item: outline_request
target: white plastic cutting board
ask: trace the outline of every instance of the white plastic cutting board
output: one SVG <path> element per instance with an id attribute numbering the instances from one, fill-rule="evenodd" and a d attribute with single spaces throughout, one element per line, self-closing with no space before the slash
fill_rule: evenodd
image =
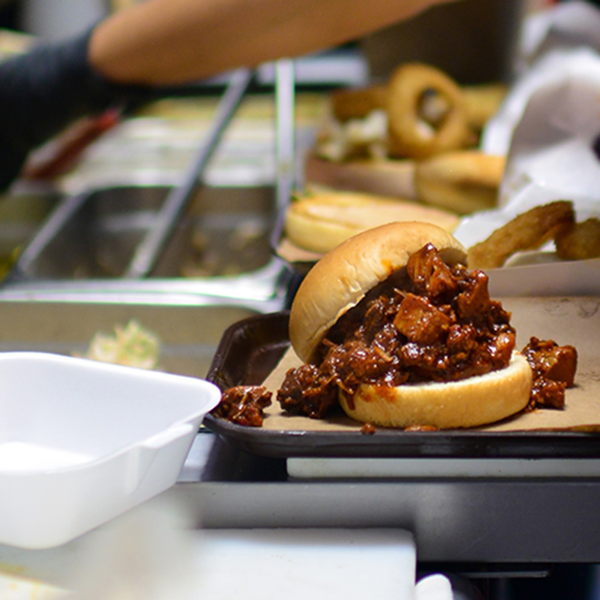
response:
<path id="1" fill-rule="evenodd" d="M 126 590 L 127 598 L 159 600 L 175 598 L 181 600 L 242 598 L 246 600 L 329 600 L 336 598 L 360 600 L 370 596 L 379 600 L 415 600 L 416 550 L 411 533 L 396 529 L 289 529 L 207 530 L 176 530 L 166 521 L 145 515 L 131 521 L 126 519 L 112 527 L 104 527 L 61 547 L 36 551 L 0 546 L 0 596 L 7 600 L 68 598 L 72 600 L 118 600 Z M 62 590 L 74 589 L 81 590 L 74 595 L 58 593 Z"/>

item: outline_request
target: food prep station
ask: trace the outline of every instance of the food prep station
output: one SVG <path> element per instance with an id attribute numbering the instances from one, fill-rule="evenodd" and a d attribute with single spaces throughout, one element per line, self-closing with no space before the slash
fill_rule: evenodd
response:
<path id="1" fill-rule="evenodd" d="M 208 379 L 222 388 L 240 383 L 258 383 L 272 370 L 288 345 L 286 312 L 299 275 L 273 252 L 273 232 L 279 232 L 282 200 L 291 188 L 289 160 L 299 160 L 310 145 L 322 104 L 308 93 L 306 118 L 295 131 L 295 138 L 281 138 L 273 117 L 291 118 L 284 105 L 267 104 L 267 119 L 230 124 L 199 184 L 195 186 L 164 245 L 144 276 L 131 275 L 137 251 L 161 217 L 161 210 L 186 175 L 191 158 L 210 125 L 190 132 L 189 121 L 148 116 L 123 122 L 95 145 L 60 192 L 26 187 L 1 206 L 6 271 L 0 293 L 1 351 L 27 350 L 68 354 L 83 352 L 95 334 L 136 319 L 161 339 L 161 368 L 172 373 Z M 500 435 L 412 433 L 399 450 L 389 443 L 371 454 L 355 449 L 353 436 L 257 438 L 242 439 L 200 428 L 175 485 L 160 498 L 191 509 L 196 526 L 221 534 L 228 531 L 312 532 L 322 542 L 318 532 L 355 530 L 357 534 L 408 531 L 414 536 L 420 573 L 445 572 L 480 583 L 478 590 L 455 592 L 455 598 L 502 598 L 502 581 L 512 577 L 544 577 L 555 564 L 600 563 L 597 508 L 600 501 L 600 438 L 583 432 Z M 0 562 L 28 564 L 32 557 L 0 547 Z M 44 573 L 46 566 L 37 557 L 32 573 Z M 302 96 L 296 97 L 296 110 L 302 111 Z"/>

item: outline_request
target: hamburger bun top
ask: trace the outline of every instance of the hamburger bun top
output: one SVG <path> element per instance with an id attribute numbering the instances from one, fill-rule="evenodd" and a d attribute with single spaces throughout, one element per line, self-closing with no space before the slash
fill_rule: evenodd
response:
<path id="1" fill-rule="evenodd" d="M 289 240 L 298 247 L 315 253 L 324 254 L 350 237 L 368 229 L 392 222 L 411 221 L 430 222 L 452 232 L 458 224 L 459 219 L 457 215 L 442 209 L 412 201 L 379 197 L 368 194 L 352 192 L 338 192 L 326 191 L 321 193 L 311 194 L 293 201 L 287 211 L 285 221 L 285 233 Z"/>
<path id="2" fill-rule="evenodd" d="M 301 360 L 308 363 L 325 334 L 343 314 L 358 304 L 370 290 L 406 265 L 410 256 L 430 242 L 448 265 L 453 266 L 458 263 L 466 264 L 467 252 L 460 242 L 444 229 L 431 223 L 416 222 L 395 222 L 370 229 L 351 237 L 328 253 L 313 266 L 301 284 L 292 303 L 289 326 L 289 335 L 292 346 Z"/>

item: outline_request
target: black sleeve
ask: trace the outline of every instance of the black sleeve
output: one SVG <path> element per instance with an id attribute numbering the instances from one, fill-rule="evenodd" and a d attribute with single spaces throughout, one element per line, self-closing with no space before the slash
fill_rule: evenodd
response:
<path id="1" fill-rule="evenodd" d="M 113 84 L 93 70 L 88 61 L 88 44 L 93 29 L 75 38 L 51 44 L 39 45 L 27 53 L 10 58 L 0 64 L 0 189 L 6 189 L 18 175 L 29 152 L 60 132 L 71 123 L 81 117 L 101 112 L 110 107 L 124 106 L 132 102 L 139 102 L 156 94 L 156 90 L 139 86 L 128 86 Z"/>

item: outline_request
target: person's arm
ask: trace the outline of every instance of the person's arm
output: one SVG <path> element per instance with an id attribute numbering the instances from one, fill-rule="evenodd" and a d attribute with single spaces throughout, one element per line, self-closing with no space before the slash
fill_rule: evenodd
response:
<path id="1" fill-rule="evenodd" d="M 97 70 L 111 80 L 130 83 L 151 84 L 174 84 L 207 77 L 241 66 L 252 66 L 281 57 L 293 57 L 335 46 L 407 18 L 431 6 L 449 0 L 146 0 L 129 9 L 118 12 L 97 27 L 92 37 L 90 47 L 90 62 Z"/>
<path id="2" fill-rule="evenodd" d="M 188 83 L 243 66 L 254 66 L 269 60 L 295 56 L 333 46 L 407 17 L 428 6 L 449 0 L 146 0 L 130 8 L 119 11 L 77 37 L 50 44 L 41 44 L 29 52 L 0 63 L 0 190 L 7 188 L 18 175 L 30 151 L 56 135 L 78 118 L 103 111 L 112 106 L 121 106 L 157 97 L 172 90 L 169 85 Z"/>

